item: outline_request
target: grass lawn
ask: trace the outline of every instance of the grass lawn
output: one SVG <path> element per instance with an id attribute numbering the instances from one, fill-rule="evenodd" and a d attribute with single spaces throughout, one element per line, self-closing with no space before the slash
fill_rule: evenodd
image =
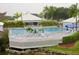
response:
<path id="1" fill-rule="evenodd" d="M 58 45 L 56 46 L 49 47 L 48 50 L 54 52 L 65 54 L 79 54 L 79 42 L 78 40 L 72 48 L 64 48 Z"/>

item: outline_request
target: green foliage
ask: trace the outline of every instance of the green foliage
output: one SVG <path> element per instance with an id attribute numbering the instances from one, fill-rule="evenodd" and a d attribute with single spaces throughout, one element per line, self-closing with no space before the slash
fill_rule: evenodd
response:
<path id="1" fill-rule="evenodd" d="M 6 43 L 5 45 L 6 42 L 4 41 L 5 39 L 4 38 L 0 38 L 0 51 L 3 52 L 4 52 L 6 47 L 5 48 Z"/>
<path id="2" fill-rule="evenodd" d="M 63 37 L 63 43 L 70 43 L 76 41 L 73 36 L 65 36 L 67 37 Z"/>
<path id="3" fill-rule="evenodd" d="M 70 48 L 64 48 L 57 45 L 58 46 L 53 46 L 48 48 L 49 51 L 56 53 L 64 54 L 73 55 L 77 55 L 78 54 L 79 56 L 79 47 L 78 49 L 79 46 L 74 47 Z"/>
<path id="4" fill-rule="evenodd" d="M 45 18 L 48 19 L 53 19 L 53 14 L 56 9 L 55 7 L 51 6 L 48 7 L 47 5 L 46 7 L 44 7 L 43 13 Z"/>
<path id="5" fill-rule="evenodd" d="M 3 12 L 5 13 L 0 13 L 0 19 L 1 23 L 3 21 L 11 20 L 13 20 L 15 19 L 11 16 L 6 16 L 7 12 Z"/>
<path id="6" fill-rule="evenodd" d="M 68 19 L 68 18 L 77 16 L 77 13 L 79 16 L 79 7 L 78 9 L 76 4 L 74 4 L 72 5 L 68 8 L 61 7 L 49 6 L 44 7 L 43 11 L 41 12 L 40 12 L 39 16 L 46 19 L 52 19 L 53 20 L 54 19 L 59 21 L 61 19 Z"/>
<path id="7" fill-rule="evenodd" d="M 68 13 L 68 8 L 60 7 L 48 6 L 44 7 L 44 8 L 42 12 L 40 12 L 39 16 L 43 18 L 50 19 L 54 20 L 52 19 L 54 19 L 59 21 L 61 19 L 65 19 L 69 18 Z"/>
<path id="8" fill-rule="evenodd" d="M 3 33 L 3 37 L 6 44 L 10 43 L 9 42 L 8 33 L 8 29 L 4 29 Z"/>
<path id="9" fill-rule="evenodd" d="M 0 22 L 11 20 L 13 20 L 15 19 L 11 16 L 5 16 L 2 18 L 0 18 Z"/>
<path id="10" fill-rule="evenodd" d="M 29 27 L 30 28 L 25 29 L 29 32 L 33 32 L 33 29 Z"/>
<path id="11" fill-rule="evenodd" d="M 70 17 L 76 17 L 77 15 L 77 14 L 79 11 L 78 12 L 79 9 L 77 11 L 77 4 L 75 5 L 70 6 L 68 13 Z"/>
<path id="12" fill-rule="evenodd" d="M 79 49 L 79 41 L 77 41 L 74 46 L 74 48 Z"/>
<path id="13" fill-rule="evenodd" d="M 57 8 L 55 12 L 53 14 L 53 19 L 58 19 L 56 20 L 60 21 L 60 19 L 65 19 L 69 18 L 68 13 L 69 9 L 68 8 L 60 7 L 58 8 Z"/>
<path id="14" fill-rule="evenodd" d="M 75 32 L 77 33 L 72 34 L 74 35 L 63 37 L 63 43 L 68 43 L 75 42 L 79 40 L 79 32 Z"/>
<path id="15" fill-rule="evenodd" d="M 78 54 L 79 56 L 79 40 L 77 41 L 76 41 L 74 46 L 70 48 L 64 48 L 58 45 L 54 46 L 48 48 L 48 50 L 56 53 L 69 54 L 70 55 L 74 54 L 74 55 Z"/>
<path id="16" fill-rule="evenodd" d="M 25 24 L 21 21 L 4 21 L 4 27 L 23 27 L 24 25 Z"/>
<path id="17" fill-rule="evenodd" d="M 42 20 L 40 23 L 40 25 L 45 26 L 55 26 L 59 24 L 56 20 Z"/>
<path id="18" fill-rule="evenodd" d="M 7 29 L 2 32 L 1 31 L 0 33 L 3 33 L 1 34 L 0 43 L 0 53 L 2 53 L 7 52 L 5 50 L 8 46 L 9 42 L 8 33 Z"/>
<path id="19" fill-rule="evenodd" d="M 22 17 L 22 13 L 16 12 L 13 17 L 18 19 L 21 15 Z"/>

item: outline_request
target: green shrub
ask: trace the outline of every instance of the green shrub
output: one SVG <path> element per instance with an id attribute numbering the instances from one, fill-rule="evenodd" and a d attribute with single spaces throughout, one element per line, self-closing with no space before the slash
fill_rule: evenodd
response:
<path id="1" fill-rule="evenodd" d="M 63 37 L 63 43 L 68 43 L 76 41 L 73 36 L 65 36 L 67 37 Z"/>
<path id="2" fill-rule="evenodd" d="M 77 41 L 74 46 L 74 48 L 78 48 L 79 50 L 79 41 Z"/>
<path id="3" fill-rule="evenodd" d="M 25 24 L 21 21 L 4 21 L 4 27 L 24 27 Z"/>
<path id="4" fill-rule="evenodd" d="M 58 22 L 55 20 L 42 20 L 40 23 L 40 25 L 45 26 L 53 26 L 58 25 Z"/>
<path id="5" fill-rule="evenodd" d="M 0 34 L 1 35 L 0 40 L 0 54 L 5 54 L 6 52 L 6 50 L 4 49 L 8 48 L 9 44 L 8 32 L 7 28 L 6 30 L 5 28 L 3 32 L 0 32 L 1 33 L 3 34 Z"/>
<path id="6" fill-rule="evenodd" d="M 33 29 L 29 27 L 30 28 L 25 29 L 29 32 L 33 32 Z"/>
<path id="7" fill-rule="evenodd" d="M 79 32 L 77 32 L 69 36 L 63 37 L 63 43 L 68 43 L 75 42 L 79 40 Z"/>
<path id="8" fill-rule="evenodd" d="M 3 37 L 6 44 L 10 43 L 9 42 L 8 30 L 9 29 L 4 29 L 3 33 Z"/>
<path id="9" fill-rule="evenodd" d="M 5 52 L 6 46 L 6 42 L 4 38 L 0 38 L 0 52 Z"/>

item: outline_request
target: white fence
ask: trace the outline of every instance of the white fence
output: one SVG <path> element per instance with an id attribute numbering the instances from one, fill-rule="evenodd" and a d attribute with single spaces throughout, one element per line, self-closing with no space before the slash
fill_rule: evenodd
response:
<path id="1" fill-rule="evenodd" d="M 10 41 L 10 45 L 9 43 L 10 47 L 15 48 L 24 49 L 29 48 L 33 48 L 44 47 L 56 45 L 59 45 L 57 44 L 62 42 L 59 40 L 60 41 L 56 40 L 46 40 L 42 41 L 38 41 L 26 42 L 28 41 L 24 42 L 18 42 Z"/>
<path id="2" fill-rule="evenodd" d="M 13 48 L 17 48 L 22 49 L 31 48 L 44 47 L 50 46 L 57 45 L 62 42 L 61 38 L 62 40 L 62 37 L 72 34 L 67 32 L 63 32 L 59 33 L 61 32 L 57 33 L 59 32 L 55 33 L 56 32 L 52 33 L 44 33 L 44 37 L 43 35 L 39 35 L 39 33 L 37 33 L 38 37 L 37 35 L 36 37 L 34 33 L 33 36 L 28 36 L 26 35 L 30 33 L 28 33 L 20 35 L 16 35 L 12 34 L 11 29 L 9 29 L 9 46 Z"/>

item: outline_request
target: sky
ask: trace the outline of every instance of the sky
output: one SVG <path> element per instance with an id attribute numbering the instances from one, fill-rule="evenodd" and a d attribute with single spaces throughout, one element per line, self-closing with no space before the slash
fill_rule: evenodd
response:
<path id="1" fill-rule="evenodd" d="M 17 12 L 22 12 L 23 13 L 27 12 L 32 13 L 40 13 L 43 9 L 43 7 L 47 6 L 45 5 L 49 6 L 52 5 L 58 7 L 69 7 L 73 4 L 71 3 L 0 3 L 0 12 L 7 12 L 7 15 L 12 15 Z"/>

